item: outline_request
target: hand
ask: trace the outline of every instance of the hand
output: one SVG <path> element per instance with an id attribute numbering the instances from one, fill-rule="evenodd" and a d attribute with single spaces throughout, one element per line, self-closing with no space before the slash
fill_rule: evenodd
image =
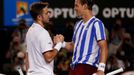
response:
<path id="1" fill-rule="evenodd" d="M 61 41 L 62 43 L 64 40 L 64 36 L 60 34 L 59 33 L 59 38 Z"/>
<path id="2" fill-rule="evenodd" d="M 59 42 L 63 42 L 64 40 L 64 36 L 60 34 L 53 37 L 55 38 L 53 40 L 55 45 L 56 44 Z"/>

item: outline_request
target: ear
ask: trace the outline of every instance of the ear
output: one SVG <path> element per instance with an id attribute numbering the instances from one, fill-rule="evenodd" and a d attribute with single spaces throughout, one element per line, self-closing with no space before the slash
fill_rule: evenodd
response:
<path id="1" fill-rule="evenodd" d="M 83 5 L 84 9 L 88 9 L 88 5 L 86 4 Z"/>
<path id="2" fill-rule="evenodd" d="M 38 19 L 40 20 L 41 19 L 41 15 L 38 15 L 37 18 Z"/>

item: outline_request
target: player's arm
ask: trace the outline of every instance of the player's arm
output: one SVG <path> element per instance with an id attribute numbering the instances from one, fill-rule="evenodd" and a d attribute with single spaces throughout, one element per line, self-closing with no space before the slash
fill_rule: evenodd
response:
<path id="1" fill-rule="evenodd" d="M 108 53 L 108 49 L 106 39 L 105 29 L 104 25 L 101 21 L 97 20 L 96 22 L 95 20 L 94 28 L 95 32 L 95 36 L 97 40 L 98 44 L 100 48 L 100 55 L 98 68 L 97 73 L 97 75 L 104 75 L 105 67 Z"/>
<path id="2" fill-rule="evenodd" d="M 73 41 L 71 42 L 65 42 L 64 40 L 64 36 L 62 35 L 56 35 L 54 38 L 54 43 L 58 41 L 55 41 L 59 39 L 61 42 L 62 40 L 62 48 L 64 48 L 71 52 L 73 51 L 74 45 Z"/>
<path id="3" fill-rule="evenodd" d="M 73 42 L 63 42 L 63 46 L 62 47 L 66 49 L 70 52 L 73 52 L 74 44 Z"/>
<path id="4" fill-rule="evenodd" d="M 58 52 L 62 46 L 62 42 L 60 46 L 60 43 L 59 46 L 58 50 L 55 46 L 53 49 L 54 50 L 50 50 L 48 51 L 43 53 L 45 60 L 49 63 L 55 58 L 58 53 Z M 73 51 L 73 42 L 66 42 L 66 46 L 64 48 L 71 52 Z"/>
<path id="5" fill-rule="evenodd" d="M 100 63 L 106 63 L 107 58 L 108 54 L 108 49 L 106 40 L 101 40 L 103 41 L 99 41 L 98 44 L 100 47 L 100 51 L 101 49 L 100 54 Z"/>
<path id="6" fill-rule="evenodd" d="M 58 53 L 58 50 L 54 49 L 52 50 L 50 50 L 43 53 L 44 58 L 47 63 L 49 63 L 55 58 Z"/>
<path id="7" fill-rule="evenodd" d="M 100 46 L 100 56 L 99 63 L 98 70 L 97 73 L 98 71 L 97 75 L 102 75 L 102 72 L 103 74 L 105 70 L 105 66 L 108 54 L 108 49 L 106 40 L 100 40 L 102 41 L 98 41 L 98 45 Z"/>
<path id="8" fill-rule="evenodd" d="M 62 42 L 64 39 L 65 38 L 61 35 L 56 35 L 54 38 L 54 43 L 56 43 L 56 44 L 53 49 L 45 52 L 43 54 L 46 61 L 46 62 L 50 63 L 56 56 L 58 53 L 58 52 L 61 48 L 62 46 L 62 49 L 64 45 L 64 49 L 65 48 L 69 51 L 73 51 L 74 44 L 72 43 L 74 42 Z"/>
<path id="9" fill-rule="evenodd" d="M 57 38 L 54 37 L 55 47 L 54 45 L 53 49 L 51 44 L 46 44 L 46 49 L 49 49 L 47 50 L 43 53 L 43 54 L 45 61 L 49 63 L 53 60 L 54 60 L 54 59 L 60 50 L 62 46 L 62 41 L 65 39 L 62 37 L 60 38 L 58 37 L 62 35 L 56 35 Z M 50 40 L 49 42 L 51 42 Z M 51 50 L 50 51 L 50 49 L 51 49 Z"/>
<path id="10" fill-rule="evenodd" d="M 43 55 L 45 59 L 46 62 L 50 63 L 56 56 L 60 50 L 62 46 L 62 42 L 60 41 L 54 46 L 55 47 L 51 49 L 53 50 L 49 50 L 43 53 Z"/>

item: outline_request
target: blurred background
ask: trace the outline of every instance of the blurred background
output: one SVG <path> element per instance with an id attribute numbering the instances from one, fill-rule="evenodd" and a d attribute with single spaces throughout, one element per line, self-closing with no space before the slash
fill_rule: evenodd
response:
<path id="1" fill-rule="evenodd" d="M 33 21 L 29 13 L 29 7 L 31 3 L 36 2 L 42 1 L 44 2 L 48 1 L 50 5 L 49 9 L 52 13 L 51 18 L 51 23 L 47 26 L 47 30 L 50 32 L 52 39 L 55 34 L 63 34 L 65 37 L 65 41 L 71 41 L 73 33 L 73 29 L 75 22 L 79 20 L 80 19 L 77 19 L 75 11 L 73 10 L 74 4 L 74 0 L 0 0 L 0 11 L 1 9 L 0 16 L 0 73 L 2 73 L 8 75 L 19 75 L 18 70 L 17 72 L 16 67 L 20 66 L 25 74 L 25 54 L 24 54 L 26 49 L 25 40 L 25 35 L 27 31 L 27 30 L 32 23 Z M 108 47 L 109 49 L 108 59 L 106 69 L 106 73 L 117 69 L 123 66 L 124 70 L 125 71 L 116 75 L 134 75 L 134 1 L 132 0 L 95 0 L 95 4 L 93 7 L 93 12 L 95 16 L 102 20 L 105 26 L 106 30 Z M 69 65 L 71 61 L 72 53 L 62 49 L 55 60 L 55 70 L 54 68 L 55 75 L 68 75 L 69 67 Z"/>

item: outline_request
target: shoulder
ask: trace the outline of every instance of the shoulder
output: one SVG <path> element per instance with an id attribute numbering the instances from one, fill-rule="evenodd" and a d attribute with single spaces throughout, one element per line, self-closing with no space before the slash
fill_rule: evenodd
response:
<path id="1" fill-rule="evenodd" d="M 74 28 L 78 27 L 78 26 L 84 21 L 80 20 L 76 22 Z"/>
<path id="2" fill-rule="evenodd" d="M 45 29 L 43 29 L 40 33 L 39 38 L 41 39 L 45 39 L 43 40 L 47 39 L 45 40 L 51 39 L 49 32 Z"/>
<path id="3" fill-rule="evenodd" d="M 103 20 L 98 19 L 100 18 L 95 17 L 95 21 L 94 22 L 104 23 L 101 21 Z"/>
<path id="4" fill-rule="evenodd" d="M 102 21 L 98 18 L 94 17 L 95 19 L 93 23 L 93 26 L 103 26 L 104 25 Z"/>
<path id="5" fill-rule="evenodd" d="M 81 21 L 83 20 L 80 20 L 76 22 L 75 25 L 77 25 L 83 22 Z"/>

